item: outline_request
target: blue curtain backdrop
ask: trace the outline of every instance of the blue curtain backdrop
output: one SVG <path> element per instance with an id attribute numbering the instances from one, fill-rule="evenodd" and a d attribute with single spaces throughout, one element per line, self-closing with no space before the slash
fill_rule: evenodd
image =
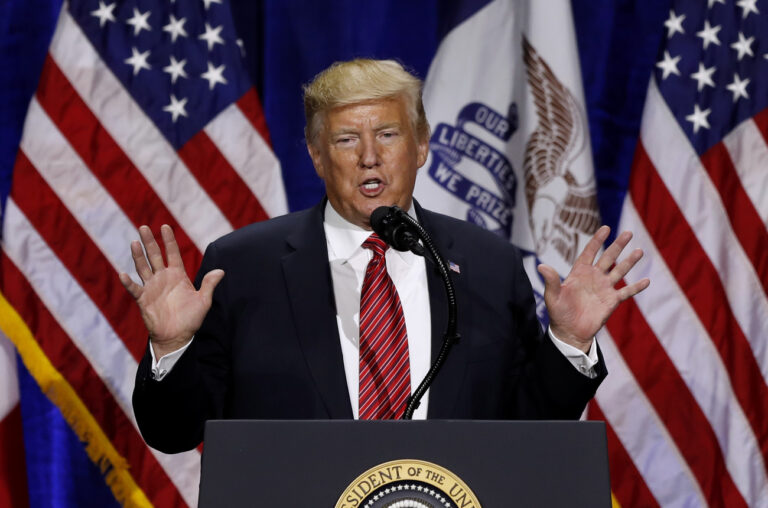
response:
<path id="1" fill-rule="evenodd" d="M 629 171 L 634 154 L 647 88 L 663 35 L 663 21 L 668 17 L 671 0 L 573 0 L 572 5 L 589 123 L 598 193 L 598 200 L 603 221 L 615 230 L 628 184 Z"/>
<path id="2" fill-rule="evenodd" d="M 291 211 L 312 205 L 323 195 L 322 183 L 316 178 L 303 144 L 301 85 L 333 61 L 359 56 L 398 58 L 424 78 L 442 35 L 487 1 L 394 0 L 376 3 L 348 1 L 284 0 L 266 1 L 230 0 L 240 35 L 244 42 L 247 63 L 262 100 L 275 151 L 281 161 Z M 584 83 L 598 188 L 598 199 L 604 222 L 615 227 L 626 188 L 647 86 L 662 36 L 663 22 L 669 11 L 670 0 L 572 0 Z M 115 504 L 95 467 L 91 464 L 74 434 L 21 366 L 20 380 L 31 506 L 109 506 Z M 29 98 L 33 95 L 62 0 L 3 0 L 0 5 L 0 196 L 3 206 L 10 187 L 11 174 Z"/>

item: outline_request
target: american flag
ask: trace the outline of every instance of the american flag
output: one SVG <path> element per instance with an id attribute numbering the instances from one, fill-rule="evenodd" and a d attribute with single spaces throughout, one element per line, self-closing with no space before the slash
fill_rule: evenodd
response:
<path id="1" fill-rule="evenodd" d="M 156 232 L 163 223 L 173 225 L 188 272 L 193 276 L 207 243 L 239 226 L 288 212 L 279 163 L 272 152 L 260 103 L 243 67 L 243 46 L 236 36 L 229 7 L 220 0 L 154 2 L 147 0 L 73 0 L 63 6 L 35 96 L 30 104 L 3 220 L 0 315 L 3 332 L 13 341 L 30 373 L 72 426 L 120 503 L 141 506 L 196 506 L 200 455 L 197 450 L 171 457 L 146 447 L 136 426 L 130 403 L 135 371 L 146 345 L 146 334 L 136 305 L 118 282 L 117 272 L 134 273 L 128 243 L 138 237 L 137 227 L 146 223 Z"/>
<path id="2" fill-rule="evenodd" d="M 627 284 L 648 276 L 652 282 L 649 289 L 619 307 L 598 337 L 610 372 L 590 409 L 590 418 L 607 419 L 612 483 L 615 498 L 622 506 L 768 506 L 768 230 L 768 4 L 763 0 L 674 0 L 664 25 L 665 37 L 647 93 L 641 130 L 619 228 L 635 232 L 633 244 L 645 250 L 646 256 L 625 280 Z"/>

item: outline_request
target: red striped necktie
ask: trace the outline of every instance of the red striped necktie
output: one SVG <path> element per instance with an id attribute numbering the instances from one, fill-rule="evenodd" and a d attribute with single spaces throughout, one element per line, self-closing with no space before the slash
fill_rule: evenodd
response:
<path id="1" fill-rule="evenodd" d="M 359 419 L 399 419 L 404 413 L 406 399 L 410 394 L 410 372 L 407 333 L 401 303 L 396 289 L 387 271 L 384 253 L 389 246 L 374 233 L 363 243 L 363 247 L 371 250 L 374 254 L 367 267 L 362 288 L 360 318 Z"/>

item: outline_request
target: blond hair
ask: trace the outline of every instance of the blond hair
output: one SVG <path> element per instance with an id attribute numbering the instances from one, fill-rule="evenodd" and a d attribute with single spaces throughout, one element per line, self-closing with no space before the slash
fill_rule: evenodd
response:
<path id="1" fill-rule="evenodd" d="M 336 62 L 316 76 L 311 82 L 304 86 L 304 103 L 306 123 L 305 132 L 307 143 L 314 143 L 321 128 L 325 113 L 334 108 L 368 101 L 395 98 L 401 96 L 405 98 L 407 111 L 415 133 L 419 139 L 428 139 L 429 129 L 421 97 L 422 89 L 422 81 L 409 72 L 398 62 L 390 60 L 356 59 L 345 62 Z"/>

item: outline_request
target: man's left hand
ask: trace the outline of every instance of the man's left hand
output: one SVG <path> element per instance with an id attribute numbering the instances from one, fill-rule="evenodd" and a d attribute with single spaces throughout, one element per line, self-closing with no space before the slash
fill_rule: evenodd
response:
<path id="1" fill-rule="evenodd" d="M 550 266 L 542 264 L 537 267 L 545 282 L 544 297 L 550 319 L 551 330 L 559 339 L 585 352 L 589 350 L 594 337 L 620 303 L 648 287 L 650 281 L 646 278 L 618 289 L 614 287 L 644 255 L 641 249 L 635 249 L 620 263 L 615 262 L 632 237 L 631 232 L 625 231 L 607 248 L 595 263 L 596 256 L 611 230 L 608 226 L 602 226 L 590 240 L 576 260 L 566 279 L 561 283 L 558 273 Z"/>

